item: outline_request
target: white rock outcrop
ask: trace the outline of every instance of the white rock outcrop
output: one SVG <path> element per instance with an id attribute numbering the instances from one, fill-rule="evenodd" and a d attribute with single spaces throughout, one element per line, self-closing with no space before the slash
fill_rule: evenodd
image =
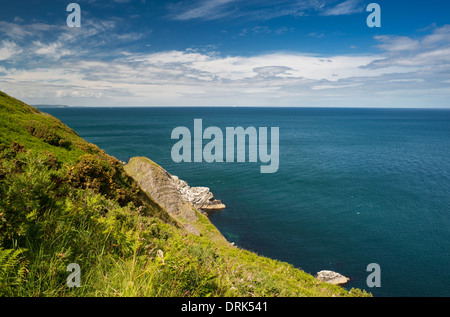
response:
<path id="1" fill-rule="evenodd" d="M 176 175 L 171 175 L 172 180 L 174 185 L 183 197 L 188 201 L 198 210 L 204 211 L 221 210 L 227 207 L 219 200 L 215 199 L 213 195 L 208 187 L 190 187 L 186 181 L 179 179 Z"/>
<path id="2" fill-rule="evenodd" d="M 350 279 L 346 277 L 339 273 L 333 271 L 327 270 L 323 270 L 319 272 L 318 271 L 316 278 L 320 281 L 328 283 L 337 285 L 341 285 L 347 283 Z"/>

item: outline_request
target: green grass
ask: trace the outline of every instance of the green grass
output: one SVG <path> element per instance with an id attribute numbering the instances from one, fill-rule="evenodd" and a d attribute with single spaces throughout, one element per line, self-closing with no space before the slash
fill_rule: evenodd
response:
<path id="1" fill-rule="evenodd" d="M 201 235 L 189 234 L 161 207 L 148 196 L 124 170 L 121 163 L 94 145 L 88 143 L 58 120 L 0 92 L 0 296 L 54 297 L 87 296 L 187 296 L 191 297 L 226 296 L 371 296 L 365 292 L 355 289 L 348 291 L 341 287 L 319 282 L 314 277 L 287 263 L 270 259 L 236 247 L 227 242 L 206 216 L 198 213 L 199 220 L 194 224 Z M 68 288 L 66 267 L 71 263 L 78 263 L 81 269 L 81 287 Z"/>

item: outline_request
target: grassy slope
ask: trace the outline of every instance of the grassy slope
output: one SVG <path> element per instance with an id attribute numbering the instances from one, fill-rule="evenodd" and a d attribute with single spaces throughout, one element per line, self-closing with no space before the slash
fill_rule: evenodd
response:
<path id="1" fill-rule="evenodd" d="M 361 296 L 369 294 L 353 289 L 349 292 L 340 287 L 318 282 L 315 278 L 289 264 L 266 258 L 228 244 L 205 216 L 199 214 L 199 220 L 196 225 L 202 234 L 198 236 L 187 233 L 126 174 L 121 163 L 93 145 L 86 142 L 60 121 L 0 92 L 0 295 L 13 296 Z M 81 268 L 81 288 L 69 288 L 66 284 L 68 263 L 78 263 Z"/>

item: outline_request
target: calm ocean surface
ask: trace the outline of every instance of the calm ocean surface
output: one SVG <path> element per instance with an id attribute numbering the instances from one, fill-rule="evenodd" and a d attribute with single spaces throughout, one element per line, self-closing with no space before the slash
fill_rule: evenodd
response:
<path id="1" fill-rule="evenodd" d="M 134 156 L 146 156 L 158 163 L 171 173 L 185 180 L 192 186 L 206 186 L 228 206 L 226 210 L 212 214 L 210 219 L 229 241 L 262 255 L 288 262 L 312 274 L 324 269 L 337 271 L 351 279 L 345 288 L 358 287 L 371 292 L 376 296 L 450 296 L 450 110 L 351 109 L 271 108 L 65 108 L 58 109 L 41 108 L 67 124 L 86 140 L 95 144 L 120 160 L 127 161 Z M 224 133 L 226 127 L 280 127 L 280 168 L 275 174 L 260 174 L 260 163 L 173 163 L 170 150 L 177 140 L 171 140 L 171 131 L 178 126 L 186 126 L 193 132 L 194 118 L 203 119 L 203 127 L 218 126 Z M 369 263 L 378 263 L 381 268 L 381 288 L 368 288 L 366 268 Z"/>

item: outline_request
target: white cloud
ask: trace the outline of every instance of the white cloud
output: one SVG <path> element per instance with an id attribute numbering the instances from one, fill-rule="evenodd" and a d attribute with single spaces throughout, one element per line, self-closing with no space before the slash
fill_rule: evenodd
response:
<path id="1" fill-rule="evenodd" d="M 189 49 L 182 51 L 177 50 L 149 53 L 136 53 L 132 51 L 98 49 L 98 45 L 106 45 L 114 41 L 125 42 L 133 38 L 139 38 L 139 34 L 125 34 L 121 37 L 110 31 L 117 28 L 115 21 L 107 21 L 97 25 L 88 25 L 77 33 L 67 33 L 64 29 L 45 41 L 38 37 L 31 40 L 27 34 L 22 42 L 17 34 L 17 41 L 10 38 L 0 42 L 0 79 L 2 90 L 30 102 L 104 106 L 181 106 L 185 105 L 198 106 L 206 105 L 213 106 L 241 105 L 254 106 L 313 106 L 317 105 L 340 106 L 375 106 L 382 101 L 392 106 L 426 105 L 428 96 L 432 94 L 437 97 L 441 105 L 447 105 L 450 94 L 448 75 L 450 71 L 450 26 L 433 29 L 430 34 L 415 38 L 387 35 L 375 37 L 379 54 L 316 55 L 312 54 L 279 52 L 249 56 L 225 56 L 212 52 L 208 53 Z M 96 43 L 102 41 L 107 44 Z"/>
<path id="2" fill-rule="evenodd" d="M 1 43 L 0 48 L 0 61 L 3 60 L 8 60 L 10 59 L 15 55 L 19 54 L 23 51 L 13 42 L 5 40 L 4 39 Z"/>
<path id="3" fill-rule="evenodd" d="M 50 68 L 27 70 L 9 70 L 6 75 L 17 85 L 36 83 L 47 86 L 45 90 L 54 98 L 67 99 L 79 97 L 78 102 L 86 97 L 98 101 L 94 104 L 106 102 L 110 105 L 119 105 L 124 99 L 131 100 L 140 105 L 193 105 L 215 104 L 219 105 L 236 104 L 242 102 L 257 104 L 261 102 L 266 103 L 276 97 L 281 98 L 279 102 L 286 98 L 314 97 L 314 91 L 335 88 L 342 89 L 365 86 L 364 82 L 351 82 L 356 78 L 367 78 L 380 76 L 394 72 L 401 72 L 401 68 L 371 69 L 362 67 L 375 60 L 377 56 L 332 56 L 327 58 L 298 54 L 276 53 L 248 57 L 236 56 L 224 57 L 189 51 L 170 51 L 136 56 L 127 54 L 110 62 L 100 61 L 80 61 L 75 64 L 66 62 Z M 111 99 L 115 99 L 116 104 L 111 104 Z M 46 47 L 49 51 L 53 49 Z"/>
<path id="4" fill-rule="evenodd" d="M 415 50 L 420 47 L 420 41 L 412 39 L 408 37 L 402 36 L 388 36 L 384 35 L 382 36 L 375 36 L 375 39 L 381 42 L 383 42 L 377 46 L 385 51 L 394 52 L 398 52 L 402 51 Z"/>
<path id="5" fill-rule="evenodd" d="M 446 65 L 450 67 L 450 25 L 446 25 L 442 27 L 434 29 L 432 34 L 423 37 L 415 39 L 403 36 L 376 36 L 375 39 L 381 43 L 377 46 L 384 51 L 384 57 L 371 63 L 368 67 L 386 67 L 386 65 L 418 68 L 425 67 L 430 68 Z"/>
<path id="6" fill-rule="evenodd" d="M 441 27 L 434 30 L 433 34 L 427 36 L 422 40 L 422 44 L 426 46 L 440 45 L 443 43 L 449 44 L 450 42 L 450 25 L 445 25 Z"/>
<path id="7" fill-rule="evenodd" d="M 48 44 L 44 44 L 39 41 L 34 41 L 33 44 L 35 47 L 35 53 L 39 55 L 44 55 L 52 59 L 53 59 L 57 60 L 64 56 L 72 54 L 70 50 L 64 48 L 62 43 L 56 42 L 55 42 Z"/>

